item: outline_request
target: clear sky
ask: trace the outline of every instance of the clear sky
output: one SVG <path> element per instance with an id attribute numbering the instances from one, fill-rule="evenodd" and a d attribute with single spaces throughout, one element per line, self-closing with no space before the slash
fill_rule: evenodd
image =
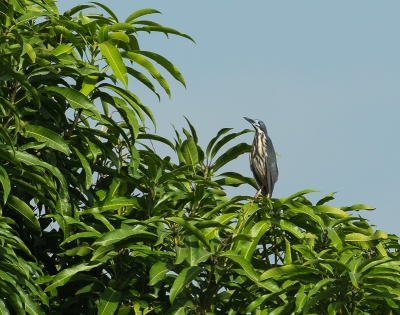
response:
<path id="1" fill-rule="evenodd" d="M 318 189 L 322 193 L 315 193 L 309 199 L 316 201 L 328 193 L 337 191 L 336 198 L 331 204 L 338 206 L 363 203 L 376 207 L 375 211 L 362 213 L 379 229 L 400 235 L 400 166 L 400 122 L 400 1 L 394 1 L 258 1 L 189 1 L 185 0 L 121 1 L 101 0 L 123 20 L 135 10 L 150 7 L 161 11 L 163 15 L 153 15 L 150 19 L 188 34 L 194 38 L 196 44 L 182 38 L 140 34 L 141 49 L 156 52 L 166 57 L 180 69 L 187 83 L 187 89 L 174 82 L 170 76 L 165 75 L 172 87 L 172 100 L 163 93 L 161 102 L 131 79 L 130 87 L 154 113 L 158 122 L 157 134 L 173 139 L 172 123 L 178 128 L 187 127 L 183 115 L 187 117 L 197 129 L 201 144 L 205 145 L 222 127 L 232 127 L 236 131 L 252 127 L 242 116 L 264 120 L 278 154 L 279 180 L 275 187 L 274 197 L 283 197 L 308 188 Z M 225 171 L 235 171 L 251 177 L 247 156 L 232 163 Z M 73 0 L 59 0 L 58 5 L 61 12 L 84 2 Z M 255 194 L 252 187 L 239 187 L 229 191 L 230 195 Z M 253 133 L 240 137 L 241 142 L 252 143 Z"/>

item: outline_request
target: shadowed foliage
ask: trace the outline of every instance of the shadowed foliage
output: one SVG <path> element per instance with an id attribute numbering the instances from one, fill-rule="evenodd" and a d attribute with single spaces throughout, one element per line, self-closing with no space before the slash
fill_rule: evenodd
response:
<path id="1" fill-rule="evenodd" d="M 313 205 L 306 197 L 313 190 L 305 190 L 286 198 L 252 200 L 249 196 L 226 197 L 225 186 L 255 185 L 254 180 L 233 172 L 221 172 L 230 162 L 251 149 L 248 143 L 231 144 L 250 130 L 235 131 L 230 128 L 221 129 L 205 148 L 200 148 L 195 127 L 190 123 L 171 140 L 147 132 L 146 123 L 156 125 L 152 112 L 128 87 L 129 80 L 143 84 L 159 98 L 161 93 L 171 96 L 167 77 L 186 85 L 183 77 L 175 65 L 157 53 L 141 50 L 137 34 L 159 32 L 192 40 L 190 36 L 147 19 L 159 11 L 152 9 L 140 9 L 121 22 L 108 6 L 94 2 L 59 13 L 54 1 L 5 0 L 0 3 L 0 241 L 0 314 L 9 314 L 319 314 L 400 314 L 400 265 L 398 261 L 398 238 L 373 228 L 357 211 L 374 209 L 362 204 L 339 208 L 326 204 L 334 198 L 332 193 Z M 155 152 L 152 144 L 169 146 L 175 156 L 162 157 Z"/>

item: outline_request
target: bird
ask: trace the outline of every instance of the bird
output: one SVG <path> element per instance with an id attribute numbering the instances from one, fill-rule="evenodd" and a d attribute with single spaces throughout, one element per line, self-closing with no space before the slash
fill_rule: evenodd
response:
<path id="1" fill-rule="evenodd" d="M 266 127 L 263 121 L 256 119 L 252 119 L 244 117 L 247 121 L 251 123 L 255 130 L 255 135 L 249 156 L 250 164 L 250 168 L 259 189 L 254 197 L 255 200 L 261 194 L 271 199 L 276 181 L 278 180 L 278 170 L 275 151 L 273 146 L 272 141 L 268 135 Z"/>

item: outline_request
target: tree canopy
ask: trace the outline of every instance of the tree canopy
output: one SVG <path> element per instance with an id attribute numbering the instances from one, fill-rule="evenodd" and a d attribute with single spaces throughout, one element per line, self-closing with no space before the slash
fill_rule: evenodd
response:
<path id="1" fill-rule="evenodd" d="M 142 32 L 179 36 L 194 41 L 190 36 L 152 21 L 147 17 L 160 12 L 148 8 L 135 11 L 121 22 L 110 8 L 100 3 L 77 6 L 61 14 L 53 0 L 6 0 L 0 2 L 0 206 L 0 314 L 233 314 L 400 314 L 400 265 L 398 259 L 398 237 L 373 228 L 358 212 L 373 210 L 370 206 L 359 204 L 339 208 L 327 204 L 335 198 L 333 192 L 312 205 L 306 196 L 314 190 L 299 191 L 290 197 L 254 200 L 251 196 L 226 197 L 226 186 L 255 185 L 254 180 L 235 172 L 221 172 L 221 168 L 250 149 L 249 143 L 231 144 L 251 130 L 221 129 L 205 148 L 200 147 L 196 128 L 187 120 L 187 128 L 175 131 L 175 140 L 147 132 L 146 123 L 156 125 L 153 113 L 128 86 L 129 79 L 143 84 L 160 98 L 162 93 L 171 96 L 168 80 L 162 74 L 185 85 L 184 78 L 173 63 L 157 53 L 140 49 L 137 35 Z M 160 156 L 152 147 L 155 142 L 170 147 L 176 156 Z"/>

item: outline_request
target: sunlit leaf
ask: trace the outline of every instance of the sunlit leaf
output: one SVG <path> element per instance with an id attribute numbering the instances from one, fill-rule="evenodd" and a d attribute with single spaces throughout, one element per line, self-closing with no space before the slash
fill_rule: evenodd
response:
<path id="1" fill-rule="evenodd" d="M 246 260 L 246 259 L 232 251 L 227 251 L 220 255 L 223 257 L 227 257 L 234 262 L 240 265 L 240 266 L 249 279 L 250 279 L 257 284 L 259 280 L 264 280 L 267 278 L 261 279 L 260 277 L 254 269 L 250 262 Z"/>
<path id="2" fill-rule="evenodd" d="M 121 54 L 117 48 L 110 42 L 108 41 L 104 41 L 106 42 L 99 43 L 100 50 L 102 54 L 106 59 L 112 70 L 114 75 L 123 83 L 126 88 L 127 88 L 128 83 L 127 70 L 125 65 L 122 59 Z"/>
<path id="3" fill-rule="evenodd" d="M 184 288 L 187 284 L 191 283 L 198 275 L 202 270 L 202 268 L 198 266 L 191 266 L 193 267 L 188 267 L 182 270 L 176 278 L 171 288 L 169 298 L 171 302 L 172 303 L 178 295 Z"/>
<path id="4" fill-rule="evenodd" d="M 168 82 L 154 66 L 148 59 L 137 53 L 133 52 L 122 52 L 122 57 L 126 58 L 136 63 L 146 69 L 156 80 L 164 90 L 167 94 L 171 98 L 171 94 Z"/>
<path id="5" fill-rule="evenodd" d="M 220 168 L 225 165 L 229 162 L 235 159 L 242 154 L 250 152 L 251 145 L 250 145 L 246 143 L 240 143 L 235 146 L 227 150 L 227 151 L 217 158 L 212 168 L 215 173 L 219 168 Z"/>
<path id="6" fill-rule="evenodd" d="M 79 152 L 79 150 L 73 147 L 73 149 L 75 153 L 80 161 L 82 165 L 83 171 L 85 175 L 85 188 L 88 189 L 89 189 L 92 184 L 92 172 L 89 164 L 85 157 Z"/>
<path id="7" fill-rule="evenodd" d="M 19 214 L 23 219 L 24 217 L 24 222 L 30 227 L 34 229 L 39 231 L 40 229 L 40 224 L 33 211 L 25 202 L 21 200 L 17 197 L 12 195 L 9 195 L 7 201 L 7 205 L 15 212 Z"/>
<path id="8" fill-rule="evenodd" d="M 139 241 L 137 240 L 155 241 L 158 237 L 152 233 L 138 230 L 116 229 L 116 230 L 108 232 L 104 234 L 93 243 L 93 245 L 106 246 L 119 242 L 128 238 L 133 240 Z"/>
<path id="9" fill-rule="evenodd" d="M 41 142 L 45 142 L 47 146 L 51 148 L 59 151 L 65 153 L 63 154 L 69 155 L 70 151 L 69 147 L 67 143 L 63 138 L 53 131 L 44 127 L 36 125 L 25 125 L 25 137 L 32 137 Z"/>
<path id="10" fill-rule="evenodd" d="M 199 159 L 197 148 L 197 147 L 193 138 L 187 138 L 182 144 L 181 151 L 184 158 L 187 164 L 191 165 L 195 165 L 198 163 Z"/>
<path id="11" fill-rule="evenodd" d="M 96 314 L 106 315 L 110 315 L 115 314 L 116 309 L 117 309 L 120 302 L 121 297 L 121 293 L 116 291 L 113 289 L 109 287 L 107 287 L 100 297 L 100 303 L 98 309 L 98 313 Z"/>
<path id="12" fill-rule="evenodd" d="M 310 274 L 317 274 L 322 273 L 318 270 L 313 268 L 301 266 L 302 265 L 296 265 L 292 264 L 290 265 L 284 265 L 286 266 L 272 268 L 266 271 L 260 276 L 259 281 L 263 281 L 267 279 L 281 277 L 286 275 L 297 276 L 295 275 Z"/>
<path id="13" fill-rule="evenodd" d="M 151 267 L 150 272 L 149 286 L 155 285 L 157 283 L 165 277 L 165 275 L 170 269 L 165 262 L 162 262 L 160 261 L 156 263 Z"/>
<path id="14" fill-rule="evenodd" d="M 186 229 L 192 233 L 205 245 L 209 248 L 210 248 L 210 245 L 208 241 L 205 237 L 202 232 L 193 225 L 181 218 L 175 217 L 168 217 L 170 218 L 166 218 L 166 220 L 174 222 L 182 226 Z"/>
<path id="15" fill-rule="evenodd" d="M 56 275 L 53 279 L 52 284 L 48 286 L 45 290 L 45 292 L 47 292 L 53 290 L 53 289 L 63 285 L 68 282 L 71 277 L 80 272 L 87 271 L 97 267 L 102 264 L 98 262 L 91 262 L 89 263 L 83 263 L 75 265 L 69 268 L 63 270 Z"/>
<path id="16" fill-rule="evenodd" d="M 60 87 L 56 86 L 49 86 L 45 88 L 47 92 L 54 93 L 63 97 L 68 101 L 72 108 L 76 109 L 80 108 L 88 110 L 96 116 L 100 118 L 101 115 L 93 103 L 84 95 L 78 91 L 75 90 L 71 88 Z"/>
<path id="17" fill-rule="evenodd" d="M 237 133 L 232 133 L 224 137 L 215 144 L 212 149 L 211 154 L 211 158 L 212 160 L 221 148 L 223 146 L 234 139 L 241 135 L 245 134 L 249 132 L 252 132 L 252 130 L 246 129 L 242 131 Z"/>
<path id="18" fill-rule="evenodd" d="M 128 16 L 125 22 L 130 22 L 138 18 L 139 17 L 150 14 L 158 13 L 162 13 L 160 11 L 153 9 L 143 9 L 136 11 Z"/>
<path id="19" fill-rule="evenodd" d="M 7 199 L 11 189 L 11 186 L 9 178 L 7 173 L 5 169 L 1 166 L 0 167 L 0 182 L 3 188 L 3 203 L 4 205 L 7 201 Z"/>
<path id="20" fill-rule="evenodd" d="M 349 207 L 342 207 L 340 208 L 344 211 L 351 211 L 368 210 L 375 210 L 376 208 L 363 204 L 355 204 Z"/>

